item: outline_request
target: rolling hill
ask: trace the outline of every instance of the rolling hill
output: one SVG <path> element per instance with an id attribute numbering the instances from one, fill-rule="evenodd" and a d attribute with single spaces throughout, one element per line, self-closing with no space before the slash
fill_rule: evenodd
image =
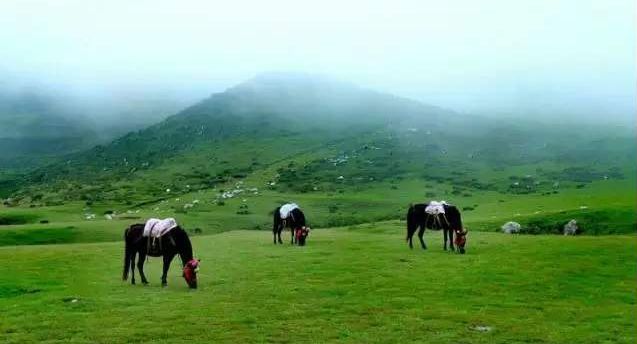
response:
<path id="1" fill-rule="evenodd" d="M 31 159 L 47 159 L 57 155 L 89 148 L 96 134 L 86 119 L 65 109 L 56 98 L 36 92 L 22 92 L 18 93 L 0 92 L 0 146 L 2 146 L 2 154 L 0 158 L 0 167 L 14 167 L 29 164 Z"/>
<path id="2" fill-rule="evenodd" d="M 0 166 L 1 170 L 24 171 L 56 162 L 61 156 L 84 151 L 98 144 L 104 144 L 132 130 L 143 128 L 166 117 L 165 113 L 171 113 L 183 107 L 182 102 L 173 97 L 157 98 L 160 96 L 147 92 L 121 91 L 119 97 L 113 94 L 85 91 L 89 94 L 81 94 L 76 90 L 66 90 L 62 87 L 22 86 L 0 83 Z"/>
<path id="3" fill-rule="evenodd" d="M 501 219 L 497 209 L 511 209 L 514 203 L 526 211 L 530 222 L 540 211 L 554 214 L 549 225 L 538 223 L 542 231 L 552 231 L 582 206 L 582 200 L 591 195 L 589 189 L 612 190 L 635 184 L 635 159 L 634 134 L 629 130 L 505 121 L 469 116 L 342 82 L 310 75 L 273 73 L 261 75 L 201 101 L 159 123 L 82 152 L 70 154 L 59 161 L 4 182 L 4 194 L 12 196 L 8 204 L 38 208 L 77 204 L 102 211 L 122 211 L 181 213 L 183 217 L 194 216 L 202 227 L 220 229 L 221 218 L 233 217 L 241 228 L 263 228 L 267 222 L 267 209 L 285 200 L 301 199 L 316 208 L 316 223 L 331 226 L 399 218 L 408 202 L 435 198 L 451 200 L 476 216 L 486 228 Z M 627 193 L 611 203 L 612 193 L 597 193 L 604 206 L 587 215 L 592 219 L 605 217 L 607 209 L 619 209 L 621 226 L 611 229 L 614 216 L 588 232 L 634 231 L 634 207 Z M 558 204 L 565 193 L 571 198 L 552 209 L 542 204 Z"/>

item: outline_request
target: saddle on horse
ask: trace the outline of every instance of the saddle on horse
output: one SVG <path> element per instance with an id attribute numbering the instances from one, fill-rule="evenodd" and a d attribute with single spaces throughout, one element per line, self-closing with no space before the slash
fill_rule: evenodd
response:
<path id="1" fill-rule="evenodd" d="M 427 218 L 432 215 L 434 222 L 434 229 L 439 229 L 444 228 L 445 225 L 449 227 L 449 222 L 445 214 L 445 206 L 450 204 L 443 200 L 439 202 L 437 201 L 430 201 L 425 208 L 425 213 L 427 214 Z"/>
<path id="2" fill-rule="evenodd" d="M 161 255 L 163 251 L 162 242 L 162 237 L 168 233 L 174 228 L 178 226 L 176 220 L 173 218 L 167 218 L 162 220 L 154 218 L 151 218 L 146 222 L 143 233 L 143 237 L 147 237 L 147 254 L 151 256 L 157 256 Z M 170 235 L 169 238 L 173 246 L 176 244 Z"/>

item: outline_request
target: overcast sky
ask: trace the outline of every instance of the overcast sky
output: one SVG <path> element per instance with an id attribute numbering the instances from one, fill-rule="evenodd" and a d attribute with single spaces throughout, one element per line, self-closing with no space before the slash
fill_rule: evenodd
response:
<path id="1" fill-rule="evenodd" d="M 636 71 L 635 0 L 569 0 L 363 1 L 260 1 L 60 0 L 54 1 L 0 0 L 0 77 L 7 83 L 45 83 L 66 90 L 88 94 L 123 93 L 141 90 L 194 99 L 222 90 L 261 72 L 270 71 L 298 71 L 325 74 L 369 87 L 464 112 L 554 116 L 579 115 L 634 119 L 635 113 Z"/>

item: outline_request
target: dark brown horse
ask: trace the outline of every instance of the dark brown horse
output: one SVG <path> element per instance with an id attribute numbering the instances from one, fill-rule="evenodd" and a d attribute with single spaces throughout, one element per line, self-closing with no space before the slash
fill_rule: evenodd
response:
<path id="1" fill-rule="evenodd" d="M 199 263 L 197 259 L 193 258 L 193 252 L 191 243 L 187 234 L 181 227 L 177 226 L 159 238 L 155 239 L 157 242 L 151 244 L 152 237 L 149 242 L 149 237 L 143 237 L 144 224 L 135 224 L 126 229 L 124 237 L 125 243 L 124 266 L 122 279 L 127 281 L 130 267 L 131 272 L 131 283 L 135 285 L 135 257 L 138 256 L 137 265 L 141 279 L 143 284 L 148 284 L 143 268 L 147 256 L 159 257 L 163 257 L 163 273 L 161 279 L 162 286 L 167 286 L 167 273 L 171 263 L 175 255 L 179 255 L 182 261 L 183 271 L 182 275 L 190 288 L 197 289 L 197 274 Z"/>
<path id="2" fill-rule="evenodd" d="M 464 255 L 465 251 L 466 237 L 467 231 L 464 230 L 462 223 L 460 212 L 455 205 L 444 204 L 444 213 L 436 215 L 429 214 L 425 210 L 428 204 L 416 204 L 410 206 L 407 215 L 407 240 L 410 248 L 413 248 L 412 239 L 415 232 L 419 228 L 418 235 L 423 250 L 427 248 L 423 238 L 423 235 L 426 228 L 433 229 L 442 229 L 444 240 L 443 249 L 447 251 L 447 242 L 449 241 L 451 251 L 455 251 L 454 242 L 458 248 L 458 252 Z M 457 236 L 454 241 L 454 234 Z"/>
<path id="3" fill-rule="evenodd" d="M 287 219 L 282 219 L 280 213 L 280 207 L 278 207 L 274 210 L 273 219 L 273 238 L 274 244 L 277 244 L 277 238 L 279 244 L 282 244 L 281 233 L 285 227 L 290 228 L 291 234 L 291 244 L 298 244 L 299 246 L 303 246 L 309 233 L 310 228 L 306 226 L 306 219 L 304 214 L 298 207 L 290 211 Z"/>

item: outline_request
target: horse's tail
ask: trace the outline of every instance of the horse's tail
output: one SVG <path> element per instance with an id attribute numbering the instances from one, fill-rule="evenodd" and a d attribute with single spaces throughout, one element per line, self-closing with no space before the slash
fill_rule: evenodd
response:
<path id="1" fill-rule="evenodd" d="M 411 234 L 416 224 L 415 221 L 415 208 L 413 204 L 410 204 L 408 209 L 406 221 L 407 222 L 407 226 L 406 241 L 409 241 L 410 234 Z"/>
<path id="2" fill-rule="evenodd" d="M 124 236 L 125 247 L 124 262 L 123 273 L 122 278 L 125 282 L 128 278 L 129 271 L 130 265 L 130 261 L 132 258 L 132 249 L 131 245 L 129 241 L 128 234 L 130 227 L 126 229 Z"/>

